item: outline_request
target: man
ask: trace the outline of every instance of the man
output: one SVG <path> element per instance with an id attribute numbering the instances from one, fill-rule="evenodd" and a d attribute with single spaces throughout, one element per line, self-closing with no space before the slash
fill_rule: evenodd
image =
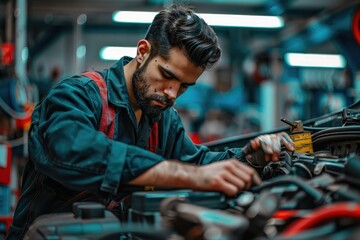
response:
<path id="1" fill-rule="evenodd" d="M 105 88 L 107 92 L 105 106 L 101 94 L 105 87 L 99 87 L 93 77 L 81 75 L 64 80 L 54 87 L 44 99 L 35 107 L 29 137 L 29 160 L 24 170 L 22 194 L 17 206 L 8 239 L 21 239 L 34 219 L 43 214 L 70 211 L 72 202 L 99 199 L 103 202 L 120 199 L 128 185 L 180 188 L 219 191 L 231 196 L 261 181 L 255 170 L 248 165 L 242 149 L 231 149 L 224 152 L 210 152 L 207 147 L 194 145 L 185 133 L 183 126 L 177 113 L 172 106 L 176 98 L 193 85 L 206 68 L 217 62 L 221 53 L 216 35 L 210 27 L 191 10 L 180 6 L 173 6 L 168 9 L 160 12 L 155 18 L 144 39 L 138 41 L 136 58 L 124 57 L 109 69 L 99 72 L 106 83 Z M 282 142 L 288 149 L 293 150 L 293 144 L 286 134 L 258 137 L 246 147 L 246 153 L 254 152 L 248 158 L 251 164 L 278 159 Z M 114 109 L 114 116 L 112 128 L 113 134 L 109 137 L 101 129 L 103 113 L 107 111 L 107 105 Z M 264 158 L 260 158 L 263 152 L 267 153 Z"/>

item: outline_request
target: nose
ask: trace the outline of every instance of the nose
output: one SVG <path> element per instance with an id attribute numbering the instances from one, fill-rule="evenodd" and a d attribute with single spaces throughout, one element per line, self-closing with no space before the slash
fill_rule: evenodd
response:
<path id="1" fill-rule="evenodd" d="M 171 100 L 175 100 L 177 97 L 179 89 L 181 83 L 177 81 L 172 81 L 165 87 L 164 92 L 164 94 Z"/>

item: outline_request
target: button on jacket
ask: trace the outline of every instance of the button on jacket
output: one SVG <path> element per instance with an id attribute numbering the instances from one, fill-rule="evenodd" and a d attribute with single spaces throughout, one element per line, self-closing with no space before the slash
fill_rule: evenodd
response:
<path id="1" fill-rule="evenodd" d="M 115 120 L 114 139 L 107 138 L 105 134 L 98 131 L 100 122 L 102 105 L 98 87 L 93 80 L 81 75 L 71 77 L 58 83 L 36 107 L 33 114 L 28 146 L 29 152 L 29 160 L 24 170 L 22 189 L 22 194 L 17 206 L 8 239 L 22 239 L 30 224 L 40 215 L 59 212 L 71 211 L 71 205 L 66 203 L 77 200 L 78 195 L 85 190 L 100 199 L 117 199 L 124 194 L 123 188 L 126 183 L 135 178 L 144 171 L 165 159 L 178 159 L 184 162 L 194 163 L 200 165 L 241 155 L 241 149 L 231 149 L 224 152 L 211 152 L 207 147 L 194 145 L 186 134 L 178 114 L 174 108 L 169 108 L 162 112 L 160 118 L 148 119 L 144 114 L 138 126 L 133 110 L 130 105 L 123 69 L 124 65 L 132 60 L 128 57 L 124 57 L 111 67 L 100 72 L 106 82 L 108 89 L 108 101 L 115 106 Z M 152 125 L 158 121 L 158 137 L 159 141 L 155 154 L 146 149 Z"/>

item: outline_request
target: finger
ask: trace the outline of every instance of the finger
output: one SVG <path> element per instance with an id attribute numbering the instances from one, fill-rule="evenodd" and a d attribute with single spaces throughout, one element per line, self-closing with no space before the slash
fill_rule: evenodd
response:
<path id="1" fill-rule="evenodd" d="M 269 135 L 263 135 L 259 137 L 260 142 L 262 150 L 267 154 L 271 154 L 273 153 L 272 144 L 271 136 Z"/>
<path id="2" fill-rule="evenodd" d="M 260 177 L 256 171 L 252 168 L 246 165 L 244 165 L 243 171 L 247 173 L 250 177 L 252 181 L 252 184 L 258 185 L 261 184 L 262 181 Z"/>
<path id="3" fill-rule="evenodd" d="M 264 159 L 265 157 L 264 161 L 265 159 L 265 162 L 269 162 L 271 159 L 271 154 L 266 154 L 268 155 L 265 155 Z"/>
<path id="4" fill-rule="evenodd" d="M 251 150 L 254 151 L 260 148 L 260 139 L 258 138 L 256 138 L 250 141 Z"/>
<path id="5" fill-rule="evenodd" d="M 289 142 L 283 138 L 280 140 L 283 145 L 284 145 L 287 150 L 291 151 L 295 151 L 295 144 L 293 142 Z"/>
<path id="6" fill-rule="evenodd" d="M 246 155 L 250 154 L 254 152 L 258 149 L 260 148 L 260 142 L 258 138 L 254 138 L 256 139 L 253 139 L 247 144 L 245 146 L 242 150 L 245 155 Z"/>
<path id="7" fill-rule="evenodd" d="M 263 182 L 262 181 L 260 177 L 256 171 L 254 171 L 253 176 L 253 184 L 255 185 L 259 185 Z"/>
<path id="8" fill-rule="evenodd" d="M 288 134 L 284 132 L 282 132 L 277 135 L 279 135 L 281 144 L 283 144 L 286 148 L 287 149 L 291 151 L 295 151 L 295 145 L 294 143 Z"/>
<path id="9" fill-rule="evenodd" d="M 285 132 L 281 132 L 277 134 L 279 137 L 283 137 L 285 141 L 286 140 L 288 142 L 293 142 L 289 135 Z"/>
<path id="10" fill-rule="evenodd" d="M 242 175 L 239 177 L 244 176 L 244 173 L 248 175 L 250 179 L 252 184 L 256 184 L 257 185 L 261 183 L 262 181 L 260 177 L 256 171 L 253 168 L 241 163 L 240 164 L 238 167 L 238 168 L 240 172 L 236 173 Z"/>
<path id="11" fill-rule="evenodd" d="M 275 153 L 271 156 L 271 160 L 274 162 L 278 161 L 279 160 L 279 156 L 281 156 L 277 153 Z"/>
<path id="12" fill-rule="evenodd" d="M 229 196 L 233 196 L 237 194 L 239 192 L 237 186 L 228 182 L 224 180 L 218 183 L 218 189 L 214 189 L 220 191 L 224 193 Z M 214 190 L 213 188 L 212 190 Z"/>
<path id="13" fill-rule="evenodd" d="M 251 176 L 252 171 L 254 171 L 252 167 L 249 166 L 237 161 L 235 164 L 235 166 L 232 166 L 229 170 L 233 175 L 240 179 L 242 179 L 245 181 L 251 181 Z"/>
<path id="14" fill-rule="evenodd" d="M 244 189 L 252 185 L 251 184 L 252 179 L 250 177 L 242 179 L 235 175 L 229 174 L 227 176 L 226 174 L 225 180 L 229 183 L 233 185 L 237 188 L 237 192 L 239 192 Z"/>
<path id="15" fill-rule="evenodd" d="M 231 169 L 238 172 L 234 173 L 236 172 L 233 173 L 236 174 L 239 176 L 241 176 L 243 173 L 244 172 L 248 174 L 251 174 L 254 170 L 253 168 L 245 164 L 238 161 L 237 160 L 236 167 L 235 167 Z M 253 156 L 249 155 L 250 159 L 247 160 L 250 160 L 251 158 Z"/>
<path id="16" fill-rule="evenodd" d="M 281 137 L 278 137 L 277 135 L 273 135 L 271 136 L 272 144 L 273 153 L 280 153 L 281 151 Z"/>

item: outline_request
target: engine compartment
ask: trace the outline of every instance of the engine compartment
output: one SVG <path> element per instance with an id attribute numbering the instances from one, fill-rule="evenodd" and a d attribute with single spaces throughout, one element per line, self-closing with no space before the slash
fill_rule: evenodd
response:
<path id="1" fill-rule="evenodd" d="M 297 134 L 311 136 L 311 148 L 304 152 L 298 151 L 305 140 L 300 138 L 300 147 L 294 152 L 282 150 L 279 162 L 269 162 L 260 172 L 263 183 L 240 193 L 230 198 L 218 192 L 197 192 L 189 190 L 135 191 L 127 198 L 128 205 L 126 209 L 120 209 L 126 216 L 125 220 L 116 218 L 103 206 L 107 214 L 93 215 L 91 219 L 80 216 L 74 212 L 66 215 L 66 221 L 54 220 L 64 218 L 64 214 L 41 217 L 41 221 L 36 221 L 27 233 L 27 239 L 64 239 L 70 236 L 74 239 L 201 239 L 213 240 L 222 239 L 229 240 L 252 239 L 356 239 L 360 231 L 360 101 L 337 112 L 302 122 L 298 121 L 290 123 L 290 127 L 275 130 L 269 133 L 285 131 L 292 135 Z M 244 146 L 249 140 L 266 132 L 225 139 L 207 144 L 210 149 L 219 151 L 234 147 Z M 95 222 L 104 224 L 96 231 L 86 230 Z M 308 148 L 310 142 L 306 142 Z"/>

